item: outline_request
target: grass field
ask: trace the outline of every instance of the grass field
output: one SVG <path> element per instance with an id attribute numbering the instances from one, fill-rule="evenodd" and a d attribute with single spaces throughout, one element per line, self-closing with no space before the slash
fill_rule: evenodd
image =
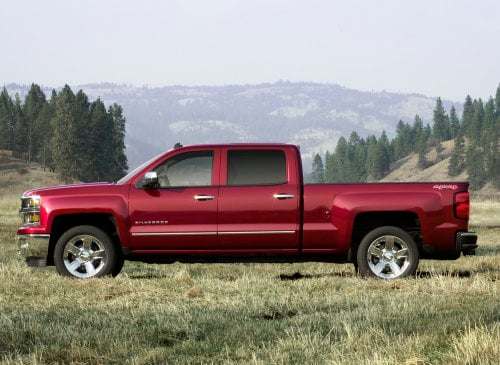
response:
<path id="1" fill-rule="evenodd" d="M 405 280 L 385 281 L 356 277 L 352 265 L 318 264 L 194 264 L 150 265 L 127 262 L 119 277 L 81 281 L 60 277 L 53 268 L 33 269 L 18 261 L 13 238 L 18 224 L 18 192 L 0 195 L 0 360 L 2 364 L 465 364 L 497 364 L 500 357 L 500 228 L 478 227 L 480 249 L 474 257 L 463 257 L 456 261 L 422 261 L 416 276 Z M 500 203 L 484 201 L 473 204 L 471 222 L 481 226 L 500 225 Z"/>

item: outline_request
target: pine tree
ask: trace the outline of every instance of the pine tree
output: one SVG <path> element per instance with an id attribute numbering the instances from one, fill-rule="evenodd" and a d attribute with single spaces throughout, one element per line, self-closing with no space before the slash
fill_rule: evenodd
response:
<path id="1" fill-rule="evenodd" d="M 366 168 L 367 150 L 366 142 L 358 136 L 356 132 L 352 132 L 349 142 L 350 147 L 350 154 L 352 157 L 351 168 L 352 180 L 351 182 L 355 183 L 366 182 L 367 178 Z"/>
<path id="2" fill-rule="evenodd" d="M 417 147 L 421 138 L 423 138 L 424 133 L 424 129 L 423 122 L 419 115 L 417 115 L 419 114 L 415 115 L 413 124 L 412 129 L 412 135 L 413 139 L 412 144 L 412 151 L 414 152 L 418 152 Z"/>
<path id="3" fill-rule="evenodd" d="M 335 164 L 333 168 L 334 170 L 333 182 L 338 183 L 344 183 L 348 182 L 346 158 L 348 148 L 347 143 L 344 137 L 340 137 L 337 143 L 334 156 L 334 160 Z"/>
<path id="4" fill-rule="evenodd" d="M 391 162 L 390 157 L 391 155 L 390 150 L 390 146 L 388 138 L 385 131 L 384 129 L 378 143 L 377 148 L 379 163 L 379 171 L 382 179 L 390 170 L 390 164 Z"/>
<path id="5" fill-rule="evenodd" d="M 481 99 L 477 100 L 474 100 L 473 105 L 474 112 L 473 113 L 469 128 L 469 143 L 466 152 L 466 160 L 465 164 L 472 190 L 473 189 L 480 189 L 487 182 L 488 176 L 486 162 L 484 139 L 484 134 L 482 130 L 484 122 L 484 107 Z"/>
<path id="6" fill-rule="evenodd" d="M 415 151 L 418 155 L 418 167 L 423 170 L 429 166 L 429 162 L 427 160 L 427 143 L 429 139 L 430 133 L 431 135 L 429 124 L 424 128 L 422 120 L 418 115 L 415 118 L 414 128 L 415 130 Z"/>
<path id="7" fill-rule="evenodd" d="M 98 99 L 90 105 L 90 139 L 89 143 L 90 165 L 92 166 L 91 173 L 87 178 L 87 181 L 108 181 L 112 180 L 110 174 L 112 170 L 111 166 L 114 162 L 113 155 L 113 122 L 112 117 L 107 112 L 103 102 L 99 99 Z"/>
<path id="8" fill-rule="evenodd" d="M 460 122 L 456 113 L 456 109 L 453 105 L 450 110 L 450 118 L 449 116 L 450 122 L 450 136 L 451 138 L 455 138 L 458 134 L 461 127 Z"/>
<path id="9" fill-rule="evenodd" d="M 54 166 L 60 177 L 66 182 L 72 181 L 78 174 L 78 170 L 74 162 L 75 148 L 78 144 L 78 140 L 76 132 L 75 122 L 75 96 L 68 85 L 65 85 L 57 97 L 56 102 L 55 115 L 51 122 L 53 127 L 52 148 L 52 154 L 54 162 Z"/>
<path id="10" fill-rule="evenodd" d="M 486 167 L 485 165 L 485 161 L 483 157 L 483 150 L 477 145 L 473 143 L 469 143 L 466 153 L 466 161 L 465 163 L 469 181 L 472 190 L 477 190 L 483 187 L 487 180 L 485 172 Z"/>
<path id="11" fill-rule="evenodd" d="M 366 161 L 367 181 L 377 181 L 381 179 L 389 172 L 390 164 L 390 153 L 389 142 L 385 131 L 383 131 L 381 136 L 378 141 L 375 136 L 369 136 L 367 140 L 367 159 Z"/>
<path id="12" fill-rule="evenodd" d="M 312 168 L 312 179 L 314 183 L 323 183 L 324 181 L 324 167 L 323 162 L 319 154 L 315 154 L 313 161 Z"/>
<path id="13" fill-rule="evenodd" d="M 377 138 L 373 135 L 369 135 L 367 138 L 367 157 L 366 161 L 367 181 L 376 181 L 380 179 L 379 174 L 378 165 L 376 157 L 377 155 L 377 147 L 378 143 Z"/>
<path id="14" fill-rule="evenodd" d="M 13 109 L 15 125 L 14 123 L 14 129 L 13 144 L 12 148 L 13 156 L 20 158 L 26 159 L 26 155 L 28 136 L 28 129 L 27 122 L 22 109 L 22 104 L 20 98 L 18 94 L 16 94 Z"/>
<path id="15" fill-rule="evenodd" d="M 41 112 L 46 102 L 46 96 L 38 85 L 32 84 L 30 89 L 25 99 L 23 107 L 23 112 L 25 120 L 26 134 L 26 148 L 24 152 L 27 161 L 30 162 L 35 158 L 41 146 L 41 139 L 42 135 L 40 133 L 39 124 L 42 122 L 39 120 Z"/>
<path id="16" fill-rule="evenodd" d="M 90 119 L 90 103 L 86 94 L 81 89 L 75 94 L 74 107 L 75 118 L 74 125 L 74 131 L 76 139 L 78 142 L 74 149 L 75 150 L 73 158 L 75 166 L 76 174 L 75 178 L 81 181 L 86 182 L 94 181 L 94 175 L 95 169 L 94 164 L 99 157 L 95 155 L 97 149 L 96 144 L 98 143 L 92 134 L 92 127 Z"/>
<path id="17" fill-rule="evenodd" d="M 494 142 L 492 148 L 494 152 L 493 155 L 493 160 L 492 164 L 493 168 L 490 175 L 490 179 L 493 183 L 496 188 L 500 189 L 500 83 L 496 91 L 495 104 L 495 122 L 493 130 L 494 130 Z"/>
<path id="18" fill-rule="evenodd" d="M 427 168 L 429 165 L 426 154 L 427 153 L 425 145 L 424 147 L 419 147 L 418 156 L 418 167 L 423 170 Z"/>
<path id="19" fill-rule="evenodd" d="M 413 151 L 414 147 L 414 139 L 412 127 L 408 124 L 400 120 L 397 125 L 396 130 L 396 136 L 392 142 L 393 156 L 393 160 L 398 160 L 409 155 Z"/>
<path id="20" fill-rule="evenodd" d="M 128 168 L 127 158 L 125 152 L 125 142 L 126 128 L 125 126 L 126 120 L 123 116 L 123 111 L 121 106 L 115 103 L 109 109 L 108 113 L 111 117 L 113 121 L 112 146 L 113 147 L 112 156 L 113 162 L 111 167 L 110 180 L 115 181 L 125 175 Z"/>
<path id="21" fill-rule="evenodd" d="M 488 180 L 492 177 L 494 172 L 495 166 L 495 160 L 497 145 L 497 132 L 495 129 L 495 121 L 496 117 L 495 112 L 495 106 L 493 98 L 490 98 L 484 107 L 484 115 L 482 133 L 481 139 L 481 144 L 484 149 L 484 156 L 486 160 L 486 167 Z"/>
<path id="22" fill-rule="evenodd" d="M 449 164 L 448 169 L 448 175 L 453 177 L 461 174 L 465 169 L 465 141 L 459 129 L 454 139 L 454 146 L 452 150 Z"/>
<path id="23" fill-rule="evenodd" d="M 481 142 L 483 124 L 484 116 L 484 108 L 483 103 L 481 99 L 477 100 L 474 100 L 473 105 L 473 113 L 469 128 L 469 133 L 468 137 L 475 143 Z"/>
<path id="24" fill-rule="evenodd" d="M 343 176 L 341 182 L 352 183 L 364 181 L 366 175 L 365 168 L 365 164 L 366 154 L 364 150 L 364 142 L 354 130 L 350 136 L 346 146 L 343 146 L 344 142 L 342 140 L 342 145 L 338 156 L 336 156 L 338 162 L 342 169 L 341 175 Z"/>
<path id="25" fill-rule="evenodd" d="M 53 172 L 55 168 L 52 153 L 51 143 L 53 134 L 53 130 L 51 120 L 54 119 L 55 114 L 57 94 L 53 89 L 50 101 L 45 103 L 40 113 L 37 126 L 37 135 L 39 139 L 40 147 L 36 156 L 36 160 L 43 165 L 44 169 L 48 168 Z"/>
<path id="26" fill-rule="evenodd" d="M 449 120 L 448 116 L 447 116 L 442 103 L 441 98 L 437 97 L 436 106 L 433 112 L 433 135 L 437 142 L 445 141 L 450 139 L 450 135 Z"/>
<path id="27" fill-rule="evenodd" d="M 12 150 L 13 146 L 14 132 L 15 123 L 14 110 L 14 105 L 12 100 L 8 93 L 7 88 L 6 90 L 5 86 L 0 94 L 0 149 L 5 150 Z"/>
<path id="28" fill-rule="evenodd" d="M 325 155 L 324 162 L 324 171 L 325 169 L 324 178 L 325 182 L 329 183 L 333 183 L 335 180 L 335 164 L 336 164 L 335 160 L 335 156 L 328 151 L 327 151 Z"/>
<path id="29" fill-rule="evenodd" d="M 462 120 L 462 127 L 463 133 L 465 137 L 470 138 L 471 132 L 472 119 L 473 117 L 474 111 L 474 107 L 472 99 L 468 94 L 463 105 Z"/>

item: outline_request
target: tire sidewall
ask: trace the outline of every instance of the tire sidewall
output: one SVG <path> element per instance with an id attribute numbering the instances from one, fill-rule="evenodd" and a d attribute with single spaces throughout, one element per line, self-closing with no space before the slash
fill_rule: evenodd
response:
<path id="1" fill-rule="evenodd" d="M 407 277 L 415 274 L 419 263 L 419 252 L 416 244 L 409 234 L 400 228 L 392 226 L 382 226 L 384 227 L 379 227 L 369 232 L 361 241 L 357 251 L 357 264 L 360 275 L 364 277 L 375 277 L 380 279 L 391 280 Z M 397 237 L 406 243 L 408 247 L 408 253 L 410 260 L 409 266 L 404 270 L 402 274 L 394 278 L 382 278 L 373 273 L 368 264 L 367 253 L 369 247 L 378 237 L 390 235 Z"/>
<path id="2" fill-rule="evenodd" d="M 81 279 L 81 278 L 73 275 L 66 267 L 64 261 L 64 251 L 69 241 L 76 236 L 81 235 L 87 235 L 95 237 L 104 247 L 106 256 L 106 260 L 103 268 L 95 275 L 87 278 L 96 277 L 101 277 L 112 274 L 116 265 L 117 255 L 116 250 L 112 241 L 108 234 L 107 234 L 102 230 L 94 226 L 83 225 L 74 227 L 66 231 L 58 240 L 55 246 L 54 253 L 54 263 L 59 273 L 62 275 Z"/>

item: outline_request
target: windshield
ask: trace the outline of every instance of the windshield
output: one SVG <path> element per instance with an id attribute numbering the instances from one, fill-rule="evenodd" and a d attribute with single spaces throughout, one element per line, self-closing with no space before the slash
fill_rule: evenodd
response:
<path id="1" fill-rule="evenodd" d="M 152 162 L 158 158 L 166 152 L 163 152 L 159 154 L 150 159 L 142 164 L 131 171 L 126 175 L 119 180 L 118 179 L 117 184 L 123 184 L 127 182 L 130 179 L 137 174 L 138 170 L 139 171 Z"/>

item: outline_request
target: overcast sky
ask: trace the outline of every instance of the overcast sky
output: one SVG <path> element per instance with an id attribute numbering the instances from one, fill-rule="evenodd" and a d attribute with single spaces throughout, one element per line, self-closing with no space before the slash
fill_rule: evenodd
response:
<path id="1" fill-rule="evenodd" d="M 500 81 L 500 0 L 341 0 L 26 0 L 0 0 L 0 85 L 9 83 L 36 84 L 53 87 L 102 82 L 126 83 L 140 86 L 253 84 L 283 80 L 334 83 L 361 90 L 417 93 L 461 102 L 468 93 L 474 98 L 494 96 Z"/>

